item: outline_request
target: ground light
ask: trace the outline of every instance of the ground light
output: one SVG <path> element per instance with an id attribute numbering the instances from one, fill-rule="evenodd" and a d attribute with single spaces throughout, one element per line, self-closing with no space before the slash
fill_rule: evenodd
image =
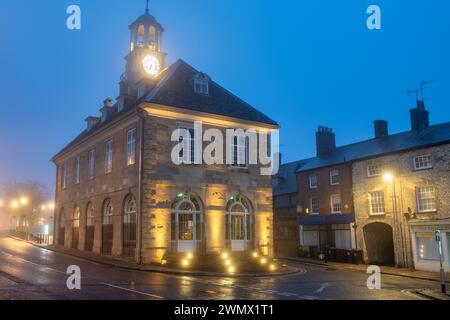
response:
<path id="1" fill-rule="evenodd" d="M 229 259 L 227 258 L 229 257 L 228 253 L 224 252 L 224 254 L 223 252 L 221 256 L 223 260 Z"/>
<path id="2" fill-rule="evenodd" d="M 276 268 L 275 264 L 270 264 L 269 268 L 271 271 L 275 271 L 276 269 Z"/>
<path id="3" fill-rule="evenodd" d="M 230 260 L 226 260 L 225 263 L 226 266 L 230 266 L 231 265 L 231 261 Z"/>
<path id="4" fill-rule="evenodd" d="M 260 263 L 264 265 L 265 264 L 267 263 L 267 259 L 265 258 L 261 258 L 260 261 Z"/>
<path id="5" fill-rule="evenodd" d="M 228 266 L 228 272 L 231 273 L 235 273 L 236 270 L 234 266 L 230 266 L 229 268 Z"/>
<path id="6" fill-rule="evenodd" d="M 181 264 L 183 267 L 188 267 L 190 265 L 190 261 L 187 259 L 182 259 Z"/>
<path id="7" fill-rule="evenodd" d="M 256 251 L 252 253 L 252 257 L 254 258 L 258 258 L 259 256 L 258 251 L 257 253 Z"/>

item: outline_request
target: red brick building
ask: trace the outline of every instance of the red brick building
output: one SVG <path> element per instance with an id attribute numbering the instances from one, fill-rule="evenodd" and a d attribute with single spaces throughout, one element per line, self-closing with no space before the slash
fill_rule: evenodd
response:
<path id="1" fill-rule="evenodd" d="M 325 246 L 340 249 L 355 249 L 354 227 L 354 209 L 352 195 L 352 163 L 340 158 L 336 150 L 335 135 L 330 128 L 320 127 L 316 134 L 317 156 L 313 158 L 303 161 L 297 170 L 298 198 L 298 210 L 300 214 L 300 244 L 304 246 L 315 247 L 321 252 Z"/>

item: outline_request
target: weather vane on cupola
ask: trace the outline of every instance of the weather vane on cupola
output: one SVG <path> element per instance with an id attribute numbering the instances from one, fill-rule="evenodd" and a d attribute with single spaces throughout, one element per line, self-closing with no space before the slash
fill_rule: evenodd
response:
<path id="1" fill-rule="evenodd" d="M 146 0 L 146 8 L 145 13 L 148 14 L 149 14 L 149 0 Z"/>

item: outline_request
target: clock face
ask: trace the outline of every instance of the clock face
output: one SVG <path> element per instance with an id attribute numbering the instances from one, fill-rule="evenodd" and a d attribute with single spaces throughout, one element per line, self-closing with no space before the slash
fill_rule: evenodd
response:
<path id="1" fill-rule="evenodd" d="M 153 56 L 149 55 L 147 55 L 143 60 L 143 66 L 145 71 L 149 74 L 153 76 L 154 76 L 159 73 L 160 69 L 160 64 L 157 58 Z"/>

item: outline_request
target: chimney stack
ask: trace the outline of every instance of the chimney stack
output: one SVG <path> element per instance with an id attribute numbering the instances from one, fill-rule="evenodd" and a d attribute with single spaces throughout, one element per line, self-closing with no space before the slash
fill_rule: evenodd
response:
<path id="1" fill-rule="evenodd" d="M 316 134 L 316 148 L 317 156 L 319 156 L 327 154 L 335 150 L 336 149 L 335 134 L 334 134 L 332 129 L 324 126 L 319 126 L 317 131 Z"/>
<path id="2" fill-rule="evenodd" d="M 113 107 L 113 100 L 110 98 L 106 98 L 103 103 L 103 107 L 100 109 L 101 115 L 101 121 L 102 123 L 106 121 L 114 112 L 115 110 Z"/>
<path id="3" fill-rule="evenodd" d="M 429 127 L 429 113 L 425 108 L 425 104 L 423 100 L 417 100 L 416 105 L 417 103 L 416 108 L 410 109 L 411 129 L 413 131 L 415 131 L 423 129 Z"/>
<path id="4" fill-rule="evenodd" d="M 389 135 L 388 130 L 388 122 L 384 120 L 376 120 L 374 122 L 375 139 L 386 137 Z"/>
<path id="5" fill-rule="evenodd" d="M 94 126 L 100 122 L 100 118 L 98 117 L 91 116 L 87 118 L 86 117 L 87 126 L 87 130 L 90 131 Z"/>

